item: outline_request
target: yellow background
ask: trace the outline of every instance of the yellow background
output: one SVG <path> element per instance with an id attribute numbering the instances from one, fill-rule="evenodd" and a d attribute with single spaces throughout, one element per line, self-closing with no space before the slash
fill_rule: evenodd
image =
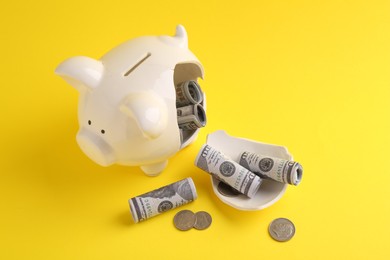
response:
<path id="1" fill-rule="evenodd" d="M 70 0 L 66 1 L 7 1 L 1 4 L 0 15 L 1 112 L 0 143 L 0 259 L 205 259 L 209 257 L 215 259 L 390 259 L 389 243 L 390 225 L 390 172 L 389 167 L 390 141 L 390 1 L 117 1 L 90 1 Z M 171 159 L 168 168 L 157 178 L 146 177 L 137 167 L 115 166 L 104 168 L 92 163 L 76 145 L 78 92 L 53 73 L 55 67 L 68 56 L 83 55 L 98 58 L 115 46 L 129 39 L 144 35 L 174 35 L 175 26 L 180 23 L 186 27 L 189 37 L 189 46 L 204 65 L 206 76 L 201 85 L 208 98 L 208 124 L 201 132 L 197 141 Z M 213 193 L 208 175 L 195 167 L 193 161 L 207 134 L 222 128 L 232 135 L 285 146 L 304 167 L 303 182 L 297 187 L 289 187 L 280 201 L 265 210 L 243 213 L 224 204 Z M 139 224 L 132 223 L 127 202 L 128 198 L 189 176 L 194 179 L 200 197 L 194 202 Z M 211 212 L 213 225 L 205 231 L 178 232 L 172 224 L 173 215 L 181 209 Z M 285 244 L 272 241 L 267 232 L 268 224 L 277 217 L 290 218 L 296 224 L 296 236 Z"/>

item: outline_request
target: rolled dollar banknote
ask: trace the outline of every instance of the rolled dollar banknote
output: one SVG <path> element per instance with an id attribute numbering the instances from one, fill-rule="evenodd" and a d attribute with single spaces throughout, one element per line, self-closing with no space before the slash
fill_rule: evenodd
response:
<path id="1" fill-rule="evenodd" d="M 174 208 L 178 207 L 193 201 L 197 198 L 197 194 L 195 186 L 193 181 L 191 178 L 187 178 L 171 184 L 160 188 L 132 198 L 128 201 L 130 206 L 131 214 L 135 223 L 145 220 Z"/>
<path id="2" fill-rule="evenodd" d="M 196 81 L 190 80 L 191 81 L 186 81 L 180 84 L 175 87 L 176 91 L 176 107 L 180 107 L 192 104 L 197 104 L 203 101 L 203 95 L 199 85 Z"/>
<path id="3" fill-rule="evenodd" d="M 248 170 L 232 160 L 219 151 L 210 146 L 206 144 L 207 145 L 203 145 L 195 160 L 195 165 L 201 169 L 209 173 L 218 179 L 224 182 L 249 198 L 253 198 L 258 190 L 262 181 L 258 176 Z"/>
<path id="4" fill-rule="evenodd" d="M 181 107 L 178 107 L 177 110 L 177 116 L 180 117 L 184 116 L 197 114 L 198 113 L 197 109 L 203 107 L 199 104 L 197 104 L 191 105 L 193 104 Z"/>
<path id="5" fill-rule="evenodd" d="M 178 117 L 177 117 L 179 128 L 183 129 L 184 130 L 195 130 L 197 129 L 205 126 L 207 121 L 206 116 L 205 110 L 203 108 L 200 104 L 194 104 L 196 105 L 191 105 L 184 107 L 178 108 L 177 111 Z"/>
<path id="6" fill-rule="evenodd" d="M 248 169 L 258 175 L 262 178 L 266 178 L 274 180 L 280 182 L 289 184 L 298 185 L 302 179 L 303 171 L 302 166 L 298 163 L 293 161 L 289 161 L 284 159 L 266 156 L 248 152 L 243 152 L 240 156 L 240 165 Z"/>

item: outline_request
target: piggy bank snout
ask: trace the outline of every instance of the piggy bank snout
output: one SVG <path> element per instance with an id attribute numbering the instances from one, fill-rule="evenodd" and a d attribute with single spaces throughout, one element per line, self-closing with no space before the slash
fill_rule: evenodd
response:
<path id="1" fill-rule="evenodd" d="M 98 164 L 102 166 L 108 166 L 114 163 L 115 159 L 114 152 L 110 145 L 100 136 L 90 131 L 83 128 L 78 133 L 76 138 L 79 145 L 82 151 L 92 160 Z"/>

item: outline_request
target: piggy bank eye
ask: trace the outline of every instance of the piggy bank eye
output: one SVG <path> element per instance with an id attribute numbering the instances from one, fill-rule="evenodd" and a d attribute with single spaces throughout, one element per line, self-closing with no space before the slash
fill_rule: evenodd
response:
<path id="1" fill-rule="evenodd" d="M 91 120 L 88 120 L 88 125 L 91 125 Z"/>
<path id="2" fill-rule="evenodd" d="M 101 133 L 104 134 L 105 132 L 104 128 L 103 130 L 102 128 Z"/>

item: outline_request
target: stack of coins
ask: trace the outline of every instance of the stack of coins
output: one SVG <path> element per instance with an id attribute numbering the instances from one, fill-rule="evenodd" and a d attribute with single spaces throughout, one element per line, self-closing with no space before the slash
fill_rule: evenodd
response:
<path id="1" fill-rule="evenodd" d="M 228 197 L 235 197 L 241 194 L 241 193 L 232 187 L 225 183 L 221 181 L 218 185 L 217 188 L 218 192 L 222 195 Z"/>
<path id="2" fill-rule="evenodd" d="M 173 221 L 174 225 L 178 230 L 185 231 L 189 230 L 193 228 L 197 229 L 198 230 L 202 230 L 206 229 L 210 226 L 212 222 L 212 218 L 210 214 L 204 211 L 200 211 L 195 213 L 189 210 L 182 210 L 175 215 Z"/>

